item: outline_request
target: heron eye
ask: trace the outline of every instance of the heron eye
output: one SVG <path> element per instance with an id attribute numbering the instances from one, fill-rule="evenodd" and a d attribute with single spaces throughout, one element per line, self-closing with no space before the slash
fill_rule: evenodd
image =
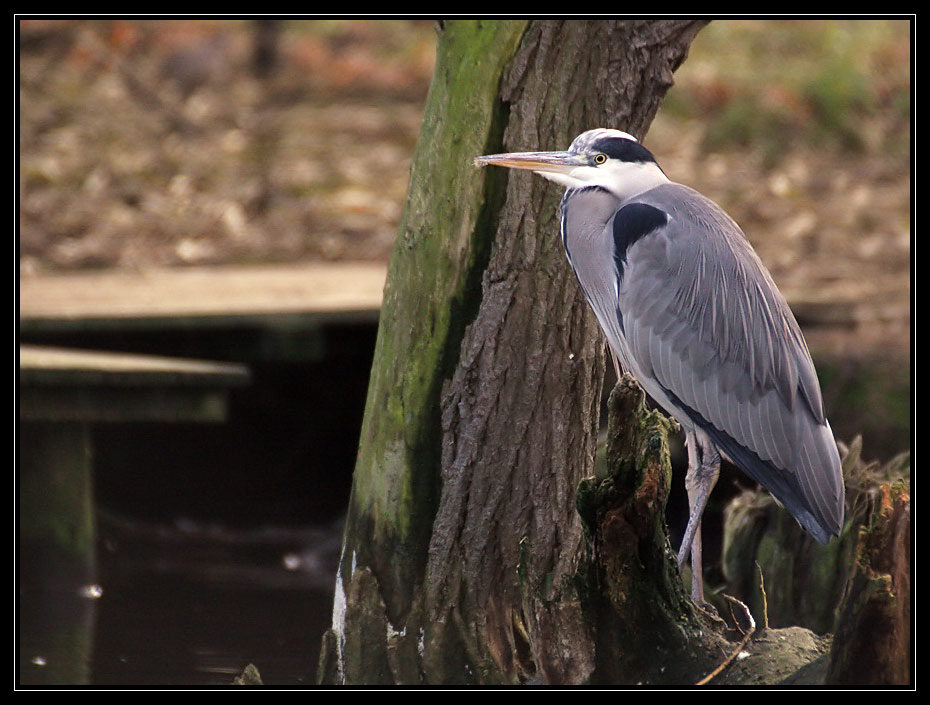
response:
<path id="1" fill-rule="evenodd" d="M 608 157 L 602 153 L 598 153 L 600 154 L 595 155 L 594 160 L 595 164 L 599 165 L 603 164 L 607 161 Z"/>

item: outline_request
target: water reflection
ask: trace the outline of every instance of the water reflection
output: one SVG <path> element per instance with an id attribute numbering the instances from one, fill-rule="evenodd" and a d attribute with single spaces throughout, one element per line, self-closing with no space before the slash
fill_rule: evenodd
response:
<path id="1" fill-rule="evenodd" d="M 76 589 L 43 589 L 33 586 L 22 586 L 19 596 L 19 671 L 21 684 L 43 686 L 88 684 L 91 680 L 92 658 L 97 600 L 83 598 Z"/>
<path id="2" fill-rule="evenodd" d="M 22 684 L 181 685 L 230 684 L 249 662 L 256 664 L 265 684 L 314 684 L 320 639 L 330 620 L 334 574 L 341 535 L 341 521 L 324 527 L 301 529 L 265 528 L 243 531 L 182 521 L 171 525 L 148 525 L 104 515 L 100 523 L 99 582 L 67 594 L 50 589 L 20 593 L 20 679 Z"/>

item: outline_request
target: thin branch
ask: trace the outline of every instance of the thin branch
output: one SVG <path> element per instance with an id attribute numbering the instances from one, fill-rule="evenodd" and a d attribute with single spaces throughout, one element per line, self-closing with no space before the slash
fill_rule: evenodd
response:
<path id="1" fill-rule="evenodd" d="M 749 622 L 749 630 L 734 650 L 721 664 L 705 677 L 697 682 L 696 685 L 705 685 L 722 672 L 745 647 L 755 630 L 755 622 L 748 608 L 745 604 L 734 598 L 725 594 L 722 596 L 732 603 L 739 605 L 744 611 Z"/>
<path id="2" fill-rule="evenodd" d="M 758 561 L 754 561 L 759 572 L 760 586 L 763 604 L 763 631 L 767 630 L 769 626 L 767 611 L 767 598 L 764 586 L 764 579 L 761 567 Z"/>

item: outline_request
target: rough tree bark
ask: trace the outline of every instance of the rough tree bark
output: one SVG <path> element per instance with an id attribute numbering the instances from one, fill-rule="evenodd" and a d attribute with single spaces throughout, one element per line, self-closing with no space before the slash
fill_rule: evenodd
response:
<path id="1" fill-rule="evenodd" d="M 826 683 L 842 685 L 907 685 L 914 682 L 914 664 L 912 660 L 911 573 L 912 538 L 911 533 L 909 479 L 901 478 L 887 484 L 879 484 L 868 522 L 858 531 L 857 554 L 851 577 L 839 608 Z"/>
<path id="2" fill-rule="evenodd" d="M 702 22 L 696 21 L 449 21 L 440 30 L 436 72 L 413 165 L 408 200 L 390 266 L 336 589 L 333 628 L 324 637 L 319 679 L 325 683 L 479 683 L 635 681 L 641 662 L 617 651 L 648 633 L 622 630 L 644 628 L 657 614 L 629 594 L 649 588 L 629 579 L 619 555 L 653 562 L 645 579 L 660 582 L 662 611 L 685 626 L 661 632 L 661 645 L 648 644 L 650 681 L 659 680 L 658 645 L 668 657 L 705 623 L 684 597 L 668 552 L 660 510 L 664 506 L 661 432 L 650 432 L 630 448 L 650 449 L 653 491 L 630 490 L 639 499 L 624 510 L 625 496 L 588 482 L 588 540 L 574 501 L 579 482 L 593 473 L 600 390 L 605 359 L 602 337 L 578 290 L 557 236 L 560 189 L 530 175 L 471 168 L 472 157 L 491 152 L 563 148 L 582 130 L 609 125 L 643 136 Z M 659 521 L 641 520 L 640 500 Z M 605 561 L 597 541 L 613 545 Z M 646 414 L 635 405 L 623 413 Z M 704 668 L 697 654 L 690 667 Z"/>

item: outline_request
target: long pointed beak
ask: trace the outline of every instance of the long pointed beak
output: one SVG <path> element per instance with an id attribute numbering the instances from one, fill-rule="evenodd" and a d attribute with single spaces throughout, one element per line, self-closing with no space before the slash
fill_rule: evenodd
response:
<path id="1" fill-rule="evenodd" d="M 540 152 L 510 153 L 482 156 L 473 159 L 475 166 L 495 165 L 511 168 L 530 170 L 539 173 L 554 173 L 567 174 L 577 167 L 586 165 L 585 158 L 581 155 L 566 151 Z"/>

